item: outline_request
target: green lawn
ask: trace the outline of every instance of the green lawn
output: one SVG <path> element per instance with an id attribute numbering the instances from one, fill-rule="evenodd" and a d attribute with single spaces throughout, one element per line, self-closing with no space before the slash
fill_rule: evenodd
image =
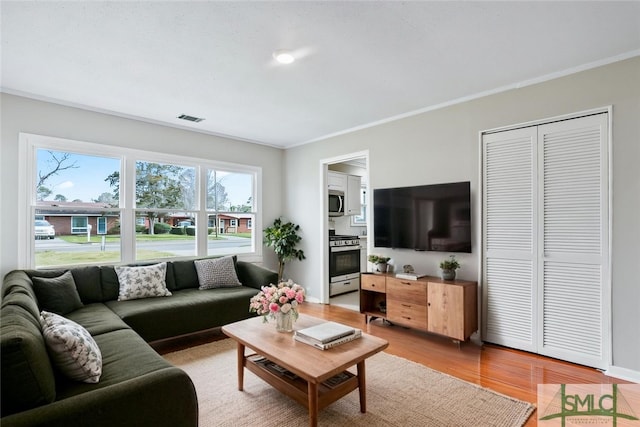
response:
<path id="1" fill-rule="evenodd" d="M 36 265 L 39 267 L 61 265 L 86 264 L 95 263 L 113 263 L 120 262 L 120 251 L 90 252 L 70 252 L 48 251 L 36 252 Z M 167 252 L 144 250 L 137 250 L 137 259 L 141 260 L 162 258 L 175 256 L 173 253 Z"/>

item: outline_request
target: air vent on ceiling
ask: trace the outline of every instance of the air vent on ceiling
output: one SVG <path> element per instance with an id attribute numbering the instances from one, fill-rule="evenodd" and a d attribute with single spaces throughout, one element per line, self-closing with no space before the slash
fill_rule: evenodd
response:
<path id="1" fill-rule="evenodd" d="M 189 121 L 196 122 L 200 122 L 204 120 L 204 118 L 200 118 L 183 114 L 177 117 L 177 118 Z"/>

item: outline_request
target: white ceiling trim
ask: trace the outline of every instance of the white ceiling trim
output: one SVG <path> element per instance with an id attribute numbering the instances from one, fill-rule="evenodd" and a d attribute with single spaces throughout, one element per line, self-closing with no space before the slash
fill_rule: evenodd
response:
<path id="1" fill-rule="evenodd" d="M 629 52 L 567 69 L 524 81 L 481 92 L 435 105 L 423 108 L 359 126 L 354 127 L 299 143 L 289 145 L 285 148 L 291 148 L 325 140 L 335 137 L 355 132 L 410 117 L 462 103 L 515 89 L 518 89 L 574 74 L 580 72 L 617 62 L 632 58 L 640 55 L 640 50 L 635 50 Z"/>
<path id="2" fill-rule="evenodd" d="M 283 147 L 276 145 L 267 143 L 257 140 L 245 139 L 240 137 L 213 132 L 205 130 L 201 130 L 188 126 L 183 126 L 171 123 L 109 110 L 71 102 L 30 93 L 8 88 L 0 87 L 0 93 L 4 93 L 22 97 L 39 101 L 47 102 L 63 106 L 104 114 L 151 124 L 163 126 L 182 130 L 199 133 L 227 139 L 267 146 L 275 148 L 283 149 Z"/>

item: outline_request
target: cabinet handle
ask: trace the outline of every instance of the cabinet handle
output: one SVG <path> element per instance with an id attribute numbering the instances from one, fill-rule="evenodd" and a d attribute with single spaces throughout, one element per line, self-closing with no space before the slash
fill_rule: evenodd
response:
<path id="1" fill-rule="evenodd" d="M 411 317 L 403 316 L 402 316 L 404 319 L 411 320 Z"/>
<path id="2" fill-rule="evenodd" d="M 400 282 L 405 285 L 411 286 L 411 283 L 407 282 Z"/>
<path id="3" fill-rule="evenodd" d="M 427 304 L 430 308 L 431 305 L 429 301 Z"/>
<path id="4" fill-rule="evenodd" d="M 375 287 L 375 284 L 372 284 L 369 286 L 374 287 Z"/>
<path id="5" fill-rule="evenodd" d="M 413 305 L 404 304 L 400 304 L 404 307 L 411 308 L 412 306 Z"/>

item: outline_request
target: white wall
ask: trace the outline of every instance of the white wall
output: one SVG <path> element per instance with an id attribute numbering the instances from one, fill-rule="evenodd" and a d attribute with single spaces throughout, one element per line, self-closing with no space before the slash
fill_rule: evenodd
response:
<path id="1" fill-rule="evenodd" d="M 479 231 L 479 133 L 483 130 L 576 112 L 613 104 L 612 182 L 613 214 L 612 254 L 613 330 L 613 362 L 615 366 L 640 374 L 640 309 L 640 169 L 640 57 L 620 62 L 531 86 L 486 97 L 307 145 L 285 151 L 285 172 L 286 216 L 301 226 L 303 238 L 301 243 L 307 257 L 305 261 L 290 264 L 289 273 L 305 286 L 312 297 L 321 298 L 321 276 L 320 253 L 323 249 L 319 229 L 325 216 L 320 212 L 321 177 L 319 164 L 320 160 L 369 149 L 370 155 L 370 189 L 469 180 L 471 184 L 473 213 L 472 227 Z M 418 270 L 436 275 L 438 263 L 448 254 L 399 250 L 373 249 L 370 241 L 369 252 L 391 256 L 396 265 L 411 264 Z M 459 278 L 478 280 L 480 242 L 476 233 L 473 243 L 473 253 L 457 255 L 462 264 Z"/>
<path id="2" fill-rule="evenodd" d="M 269 224 L 282 213 L 282 176 L 283 150 L 275 148 L 152 124 L 84 110 L 43 102 L 3 93 L 0 98 L 1 106 L 0 121 L 1 125 L 0 190 L 2 201 L 0 213 L 0 254 L 0 273 L 3 277 L 10 269 L 19 268 L 15 243 L 19 238 L 16 224 L 18 197 L 17 189 L 18 173 L 18 133 L 23 132 L 123 147 L 244 164 L 262 167 L 263 187 L 263 224 Z M 275 270 L 277 262 L 272 250 L 264 248 L 265 265 Z"/>

